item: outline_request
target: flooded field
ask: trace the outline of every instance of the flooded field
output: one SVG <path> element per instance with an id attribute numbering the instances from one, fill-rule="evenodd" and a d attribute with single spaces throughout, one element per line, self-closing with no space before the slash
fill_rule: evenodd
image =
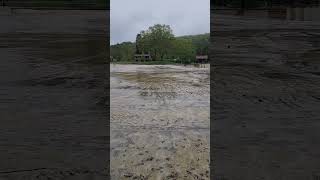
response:
<path id="1" fill-rule="evenodd" d="M 209 179 L 209 153 L 210 123 L 209 119 L 210 109 L 210 87 L 209 67 L 200 68 L 169 65 L 119 65 L 111 64 L 110 86 L 111 108 L 111 175 L 112 179 L 193 179 Z"/>

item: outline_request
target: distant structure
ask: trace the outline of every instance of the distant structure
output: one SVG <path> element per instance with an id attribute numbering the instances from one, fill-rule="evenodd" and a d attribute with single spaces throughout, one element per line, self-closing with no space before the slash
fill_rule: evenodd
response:
<path id="1" fill-rule="evenodd" d="M 135 54 L 135 60 L 136 62 L 151 61 L 152 59 L 150 54 Z"/>
<path id="2" fill-rule="evenodd" d="M 118 61 L 113 57 L 113 56 L 110 56 L 110 62 Z"/>
<path id="3" fill-rule="evenodd" d="M 151 61 L 152 59 L 150 54 L 146 54 L 142 52 L 144 51 L 142 51 L 140 46 L 141 34 L 137 34 L 136 41 L 136 52 L 134 58 L 136 62 Z"/>
<path id="4" fill-rule="evenodd" d="M 197 55 L 196 58 L 196 62 L 199 63 L 208 63 L 208 55 Z"/>

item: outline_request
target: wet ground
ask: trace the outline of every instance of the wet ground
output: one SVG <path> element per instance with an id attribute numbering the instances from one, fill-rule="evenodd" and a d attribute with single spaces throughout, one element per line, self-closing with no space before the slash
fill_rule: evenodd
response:
<path id="1" fill-rule="evenodd" d="M 231 180 L 258 179 L 272 180 L 279 179 L 287 180 L 318 179 L 320 171 L 320 136 L 319 132 L 320 102 L 320 25 L 319 21 L 293 21 L 241 16 L 222 15 L 211 13 L 212 22 L 211 27 L 212 42 L 211 49 L 212 64 L 211 71 L 213 93 L 211 93 L 212 111 L 211 131 L 212 145 L 211 149 L 214 173 L 214 178 Z"/>
<path id="2" fill-rule="evenodd" d="M 121 65 L 111 64 L 111 70 L 110 81 L 111 89 L 110 91 L 111 99 L 111 173 L 112 179 L 189 179 L 209 179 L 209 139 L 210 135 L 209 128 L 210 98 L 209 67 L 200 68 L 169 65 Z"/>
<path id="3" fill-rule="evenodd" d="M 25 179 L 35 180 L 40 179 L 106 179 L 108 144 L 106 113 L 105 107 L 101 104 L 104 92 L 106 50 L 105 46 L 108 32 L 106 32 L 107 15 L 106 11 L 67 11 L 57 10 L 53 11 L 41 10 L 42 11 L 20 9 L 8 12 L 0 15 L 1 26 L 0 31 L 0 52 L 1 56 L 0 69 L 0 138 L 0 180 L 12 179 L 16 180 Z"/>

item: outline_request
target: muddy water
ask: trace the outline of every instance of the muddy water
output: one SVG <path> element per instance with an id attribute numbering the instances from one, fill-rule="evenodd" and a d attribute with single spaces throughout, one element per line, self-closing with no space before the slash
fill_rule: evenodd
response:
<path id="1" fill-rule="evenodd" d="M 186 67 L 182 66 L 164 65 L 118 65 L 112 64 L 111 69 L 110 81 L 111 107 L 111 179 L 209 179 L 209 110 L 209 106 L 210 102 L 209 97 L 209 68 Z"/>

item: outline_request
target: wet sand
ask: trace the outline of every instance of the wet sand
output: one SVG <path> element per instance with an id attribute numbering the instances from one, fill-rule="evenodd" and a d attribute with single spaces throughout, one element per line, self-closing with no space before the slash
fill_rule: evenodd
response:
<path id="1" fill-rule="evenodd" d="M 212 43 L 211 48 L 213 93 L 211 93 L 212 109 L 211 114 L 212 118 L 211 127 L 212 146 L 211 150 L 213 163 L 214 178 L 238 180 L 249 179 L 263 179 L 268 180 L 283 179 L 298 180 L 319 178 L 320 169 L 320 136 L 319 132 L 320 102 L 320 60 L 320 23 L 316 21 L 291 21 L 276 19 L 271 19 L 222 15 L 212 13 Z"/>
<path id="2" fill-rule="evenodd" d="M 210 134 L 209 129 L 210 125 L 209 120 L 210 105 L 209 74 L 209 67 L 201 68 L 167 65 L 119 65 L 111 64 L 111 70 L 110 81 L 111 88 L 110 92 L 111 98 L 111 179 L 205 179 L 209 179 L 209 144 Z"/>
<path id="3" fill-rule="evenodd" d="M 0 75 L 0 128 L 0 179 L 30 179 L 34 180 L 41 179 L 105 179 L 107 171 L 108 138 L 105 106 L 99 104 L 104 94 L 104 85 L 106 70 L 104 63 L 106 51 L 104 45 L 108 44 L 105 40 L 108 34 L 106 30 L 107 16 L 106 11 L 64 11 L 58 10 L 52 11 L 40 10 L 42 11 L 20 9 L 8 14 L 0 15 L 1 26 L 0 31 L 0 52 L 1 56 Z"/>

